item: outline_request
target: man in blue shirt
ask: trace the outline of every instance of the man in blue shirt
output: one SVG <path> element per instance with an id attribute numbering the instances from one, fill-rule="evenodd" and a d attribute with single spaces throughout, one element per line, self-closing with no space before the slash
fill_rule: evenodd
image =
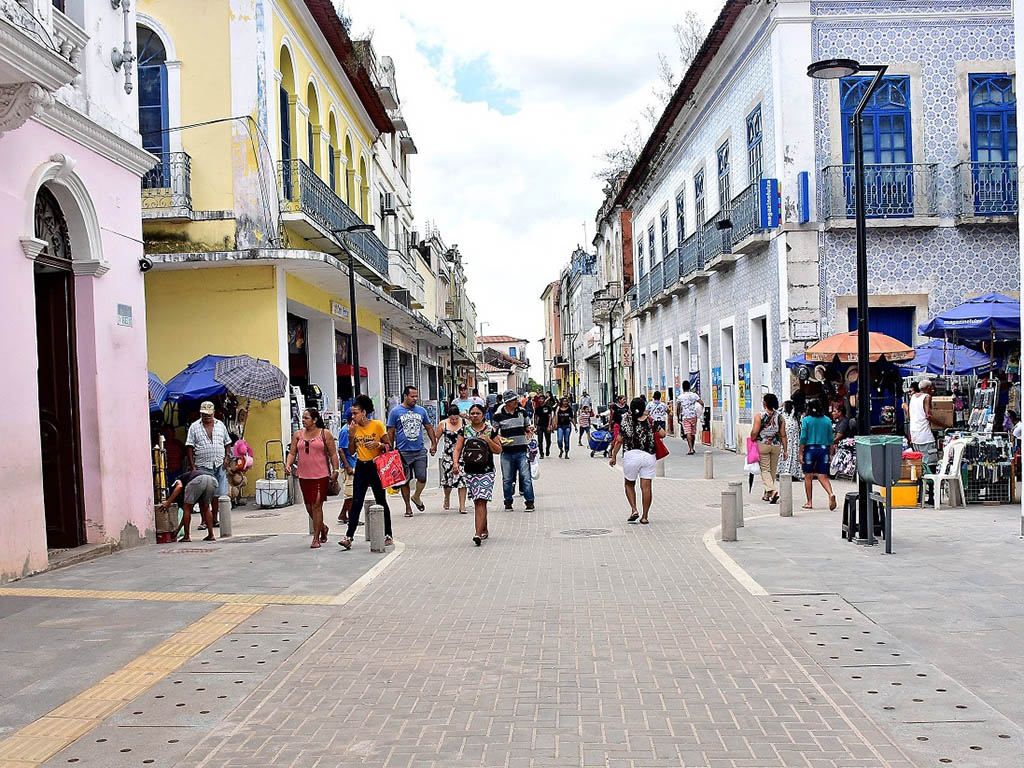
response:
<path id="1" fill-rule="evenodd" d="M 350 445 L 348 431 L 352 420 L 350 408 L 345 408 L 343 423 L 336 437 L 337 444 L 344 469 L 344 502 L 338 518 L 340 523 L 347 523 L 347 516 L 351 509 L 354 493 L 354 470 L 356 463 L 354 445 Z M 364 524 L 361 520 L 359 525 Z"/>
<path id="2" fill-rule="evenodd" d="M 430 454 L 436 454 L 437 436 L 424 408 L 417 405 L 418 391 L 415 386 L 405 386 L 402 403 L 391 410 L 387 423 L 389 438 L 399 451 L 402 460 L 406 481 L 401 487 L 401 493 L 406 506 L 406 517 L 413 517 L 410 500 L 421 513 L 425 509 L 420 499 L 427 480 L 427 454 L 423 437 L 425 431 L 431 440 Z M 410 494 L 410 485 L 414 475 L 416 480 L 415 492 Z"/>

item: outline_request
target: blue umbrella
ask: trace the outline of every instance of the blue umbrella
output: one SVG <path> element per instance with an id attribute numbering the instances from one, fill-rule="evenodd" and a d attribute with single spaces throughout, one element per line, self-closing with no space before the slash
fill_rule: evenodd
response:
<path id="1" fill-rule="evenodd" d="M 1000 366 L 1000 361 L 991 361 L 989 355 L 960 345 L 948 344 L 941 340 L 936 339 L 915 347 L 915 356 L 913 360 L 899 365 L 902 375 L 909 375 L 917 373 L 964 375 L 980 375 Z"/>
<path id="2" fill-rule="evenodd" d="M 148 372 L 148 386 L 150 411 L 157 411 L 161 409 L 167 396 L 167 387 L 153 372 Z"/>
<path id="3" fill-rule="evenodd" d="M 219 355 L 206 355 L 188 366 L 170 380 L 167 384 L 167 400 L 173 402 L 185 400 L 198 400 L 224 394 L 227 388 L 215 380 L 214 373 L 217 362 L 227 357 Z"/>
<path id="4" fill-rule="evenodd" d="M 1021 338 L 1020 314 L 1020 302 L 999 293 L 988 293 L 969 300 L 938 315 L 919 327 L 919 332 L 925 336 L 937 338 L 949 337 L 957 341 L 970 342 L 980 342 L 1016 340 Z"/>

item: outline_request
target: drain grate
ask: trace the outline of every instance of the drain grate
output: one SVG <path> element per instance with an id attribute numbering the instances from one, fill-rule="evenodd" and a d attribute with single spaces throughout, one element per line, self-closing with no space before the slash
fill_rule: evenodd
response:
<path id="1" fill-rule="evenodd" d="M 249 535 L 251 536 L 229 537 L 218 540 L 223 543 L 252 543 L 262 541 L 272 537 L 268 535 Z"/>
<path id="2" fill-rule="evenodd" d="M 559 535 L 564 537 L 573 538 L 584 538 L 608 535 L 613 533 L 612 529 L 600 528 L 582 528 L 580 529 L 569 529 L 560 531 Z"/>
<path id="3" fill-rule="evenodd" d="M 259 519 L 280 516 L 280 513 L 274 512 L 261 512 L 257 513 L 244 515 L 244 519 Z"/>
<path id="4" fill-rule="evenodd" d="M 158 550 L 160 554 L 208 554 L 217 552 L 219 549 L 213 547 L 205 548 L 189 548 L 175 548 Z"/>

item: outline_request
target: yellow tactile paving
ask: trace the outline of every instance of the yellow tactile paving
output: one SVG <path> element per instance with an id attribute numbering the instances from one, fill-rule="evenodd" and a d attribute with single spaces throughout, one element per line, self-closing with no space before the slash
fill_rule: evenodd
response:
<path id="1" fill-rule="evenodd" d="M 149 651 L 37 720 L 25 726 L 6 739 L 0 740 L 0 768 L 35 768 L 97 726 L 128 702 L 150 688 L 157 682 L 264 607 L 261 603 L 222 605 Z M 175 593 L 108 592 L 93 590 L 0 590 L 0 595 L 12 592 L 52 597 L 100 597 L 110 599 L 158 599 L 153 597 L 135 598 L 127 595 L 179 595 Z M 229 595 L 216 595 L 219 603 Z"/>
<path id="2" fill-rule="evenodd" d="M 330 605 L 336 596 L 330 595 L 251 594 L 227 593 L 166 592 L 111 590 L 73 589 L 47 589 L 24 587 L 0 587 L 0 596 L 45 597 L 87 599 L 138 600 L 173 602 L 204 602 L 243 606 L 248 605 Z"/>

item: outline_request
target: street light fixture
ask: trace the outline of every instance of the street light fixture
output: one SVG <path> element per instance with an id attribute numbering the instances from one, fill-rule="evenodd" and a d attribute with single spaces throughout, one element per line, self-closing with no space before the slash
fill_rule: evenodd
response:
<path id="1" fill-rule="evenodd" d="M 374 231 L 374 225 L 362 223 L 331 231 L 336 237 L 340 236 L 339 243 L 346 252 L 348 259 L 350 309 L 352 362 L 353 370 L 353 397 L 358 396 L 360 392 L 360 373 L 356 308 L 354 259 L 354 255 L 348 240 L 348 235 L 354 233 L 368 233 Z"/>
<path id="2" fill-rule="evenodd" d="M 886 65 L 863 64 L 851 59 L 829 59 L 811 63 L 807 69 L 807 76 L 821 80 L 831 80 L 871 72 L 874 76 L 852 115 L 854 150 L 854 175 L 856 242 L 858 381 L 857 408 L 858 412 L 858 434 L 866 436 L 870 434 L 871 412 L 868 306 L 869 301 L 866 232 L 866 201 L 862 114 L 881 83 L 887 69 Z M 858 479 L 858 543 L 874 543 L 873 532 L 867 527 L 873 525 L 868 512 L 868 496 L 870 489 L 866 481 Z"/>

